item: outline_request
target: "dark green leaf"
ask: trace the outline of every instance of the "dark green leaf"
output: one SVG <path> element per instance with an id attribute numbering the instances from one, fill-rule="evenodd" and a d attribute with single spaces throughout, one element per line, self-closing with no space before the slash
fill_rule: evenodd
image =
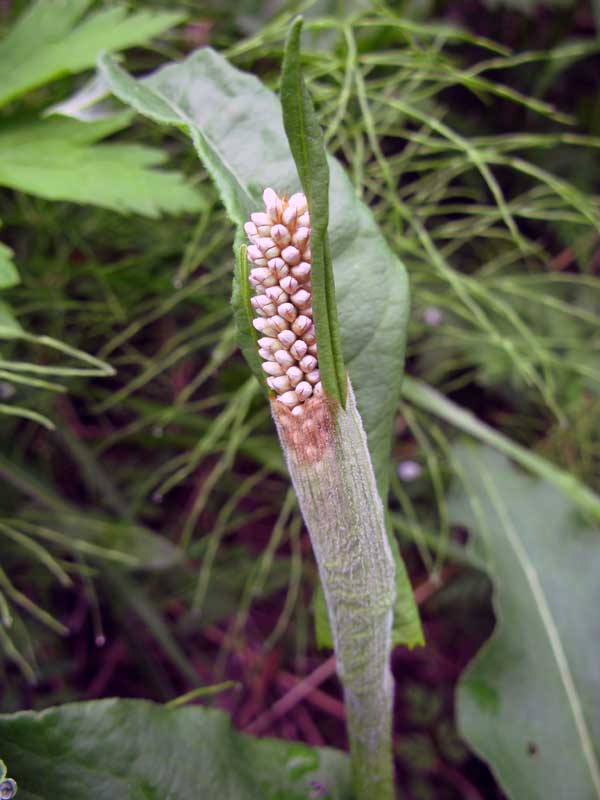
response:
<path id="1" fill-rule="evenodd" d="M 220 711 L 196 706 L 170 709 L 146 701 L 113 699 L 86 703 L 71 704 L 36 714 L 29 712 L 0 717 L 0 736 L 3 757 L 11 775 L 19 784 L 18 800 L 49 800 L 54 797 L 75 800 L 285 800 L 308 800 L 317 784 L 326 787 L 330 800 L 351 800 L 349 772 L 345 755 L 330 749 L 312 749 L 300 743 L 254 738 L 234 732 L 227 715 Z"/>
<path id="2" fill-rule="evenodd" d="M 485 446 L 461 446 L 453 451 L 463 484 L 454 488 L 449 502 L 452 520 L 468 526 L 473 538 L 469 547 L 486 561 L 495 588 L 494 600 L 497 622 L 493 635 L 462 677 L 458 697 L 458 713 L 462 732 L 471 745 L 490 762 L 509 797 L 519 800 L 557 800 L 600 797 L 600 701 L 597 644 L 600 639 L 600 619 L 596 610 L 600 605 L 600 532 L 585 521 L 579 508 L 552 485 L 516 470 L 504 457 Z"/>
<path id="3" fill-rule="evenodd" d="M 347 384 L 339 328 L 333 268 L 327 231 L 329 216 L 329 169 L 320 125 L 310 96 L 303 80 L 300 62 L 300 39 L 302 24 L 301 17 L 293 25 L 286 43 L 282 71 L 280 92 L 284 126 L 303 189 L 308 201 L 311 223 L 311 246 L 312 262 L 311 279 L 313 300 L 312 304 L 319 348 L 319 368 L 322 382 L 326 392 L 345 407 Z"/>

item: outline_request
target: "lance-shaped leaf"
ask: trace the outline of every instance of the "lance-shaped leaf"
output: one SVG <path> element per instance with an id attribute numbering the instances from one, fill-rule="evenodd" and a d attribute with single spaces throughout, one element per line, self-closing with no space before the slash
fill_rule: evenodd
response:
<path id="1" fill-rule="evenodd" d="M 301 17 L 293 25 L 288 38 L 282 67 L 281 88 L 281 100 L 285 130 L 296 165 L 303 189 L 308 201 L 311 220 L 311 239 L 312 267 L 311 271 L 313 316 L 319 347 L 319 367 L 321 379 L 326 392 L 344 406 L 346 399 L 346 372 L 344 367 L 339 329 L 335 286 L 331 253 L 327 231 L 329 218 L 329 170 L 320 125 L 310 96 L 304 82 L 300 65 L 300 38 L 302 23 Z"/>
<path id="2" fill-rule="evenodd" d="M 600 798 L 600 687 L 597 646 L 600 636 L 600 621 L 596 610 L 600 604 L 600 531 L 587 521 L 581 510 L 559 489 L 512 467 L 504 457 L 485 446 L 460 446 L 453 451 L 460 479 L 451 494 L 450 511 L 454 521 L 468 526 L 472 536 L 470 547 L 487 564 L 494 587 L 494 605 L 497 617 L 496 629 L 461 679 L 458 695 L 458 716 L 464 737 L 491 764 L 510 800 L 563 800 L 567 798 Z"/>

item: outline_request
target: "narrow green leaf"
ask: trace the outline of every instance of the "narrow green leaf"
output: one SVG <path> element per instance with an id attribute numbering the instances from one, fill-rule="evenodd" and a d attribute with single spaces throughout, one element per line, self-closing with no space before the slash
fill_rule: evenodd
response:
<path id="1" fill-rule="evenodd" d="M 319 348 L 319 369 L 323 385 L 327 393 L 345 407 L 346 401 L 346 372 L 343 359 L 338 319 L 332 259 L 327 232 L 329 217 L 329 172 L 322 133 L 312 100 L 304 83 L 300 62 L 300 39 L 303 21 L 300 17 L 293 24 L 286 43 L 282 68 L 280 93 L 285 130 L 303 189 L 308 201 L 311 224 L 311 244 L 312 264 L 311 277 L 314 321 Z"/>
<path id="2" fill-rule="evenodd" d="M 600 619 L 596 610 L 600 605 L 600 529 L 589 526 L 576 506 L 556 487 L 518 471 L 502 456 L 485 446 L 459 446 L 452 451 L 459 477 L 452 489 L 449 506 L 452 520 L 470 529 L 469 550 L 484 560 L 494 585 L 494 605 L 498 622 L 491 637 L 462 676 L 458 694 L 458 717 L 464 737 L 492 766 L 508 796 L 517 800 L 563 800 L 569 798 L 600 798 L 600 694 L 598 690 L 597 643 L 600 639 Z"/>
<path id="3" fill-rule="evenodd" d="M 180 22 L 185 17 L 181 13 L 171 12 L 142 11 L 130 14 L 125 5 L 115 5 L 111 8 L 102 10 L 81 19 L 93 0 L 36 0 L 22 15 L 0 45 L 0 72 L 3 76 L 0 92 L 0 106 L 29 90 L 68 73 L 75 73 L 94 65 L 98 53 L 103 50 L 118 51 L 134 45 L 141 45 Z"/>
<path id="4" fill-rule="evenodd" d="M 333 749 L 314 749 L 300 743 L 250 737 L 236 732 L 225 712 L 198 706 L 167 708 L 147 701 L 111 699 L 85 703 L 68 704 L 39 713 L 25 712 L 0 717 L 0 738 L 3 758 L 12 776 L 19 784 L 18 800 L 39 800 L 43 798 L 64 798 L 70 800 L 160 799 L 195 800 L 202 798 L 212 800 L 307 800 L 318 787 L 323 787 L 329 800 L 352 800 L 347 758 Z"/>

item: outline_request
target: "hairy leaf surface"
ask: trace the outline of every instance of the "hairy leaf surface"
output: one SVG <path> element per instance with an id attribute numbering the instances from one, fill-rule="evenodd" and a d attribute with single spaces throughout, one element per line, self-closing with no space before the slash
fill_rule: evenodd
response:
<path id="1" fill-rule="evenodd" d="M 11 777 L 19 783 L 19 800 L 40 800 L 48 798 L 68 798 L 72 800 L 112 800 L 116 798 L 136 800 L 195 800 L 199 798 L 233 800 L 305 800 L 323 785 L 330 800 L 350 800 L 351 796 L 346 756 L 331 749 L 312 749 L 303 744 L 245 736 L 234 731 L 228 716 L 220 711 L 196 706 L 170 709 L 147 701 L 111 699 L 85 703 L 69 704 L 37 714 L 26 712 L 0 717 L 0 736 L 3 757 Z"/>
<path id="2" fill-rule="evenodd" d="M 459 722 L 466 739 L 492 766 L 509 797 L 515 800 L 557 800 L 600 797 L 600 675 L 596 642 L 600 641 L 600 582 L 600 531 L 585 520 L 580 510 L 557 488 L 513 468 L 504 457 L 485 446 L 461 446 L 454 450 L 458 471 L 464 481 L 451 492 L 450 507 L 452 521 L 469 526 L 473 538 L 470 548 L 487 563 L 495 588 L 494 599 L 497 623 L 494 633 L 462 677 L 458 697 Z"/>

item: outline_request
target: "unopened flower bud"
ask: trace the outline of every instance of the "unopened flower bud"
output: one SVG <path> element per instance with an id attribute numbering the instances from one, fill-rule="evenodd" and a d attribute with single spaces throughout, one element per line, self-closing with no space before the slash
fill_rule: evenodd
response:
<path id="1" fill-rule="evenodd" d="M 301 369 L 295 366 L 293 366 L 286 370 L 286 374 L 289 379 L 292 386 L 295 386 L 303 380 L 304 375 Z"/>
<path id="2" fill-rule="evenodd" d="M 295 193 L 290 197 L 288 202 L 290 207 L 291 206 L 296 208 L 298 214 L 302 214 L 307 211 L 307 203 L 306 196 L 302 193 Z"/>
<path id="3" fill-rule="evenodd" d="M 249 239 L 254 243 L 254 238 L 258 236 L 257 227 L 253 222 L 249 221 L 244 224 L 244 229 Z"/>
<path id="4" fill-rule="evenodd" d="M 284 376 L 272 377 L 267 381 L 273 390 L 280 394 L 284 392 L 288 391 L 292 388 L 288 377 L 285 374 Z"/>
<path id="5" fill-rule="evenodd" d="M 309 305 L 311 301 L 312 297 L 310 293 L 303 289 L 301 289 L 291 296 L 291 300 L 298 308 L 302 308 Z"/>
<path id="6" fill-rule="evenodd" d="M 293 345 L 296 340 L 296 335 L 290 330 L 284 330 L 278 334 L 277 338 L 280 343 L 285 349 L 289 349 Z"/>
<path id="7" fill-rule="evenodd" d="M 297 385 L 295 390 L 298 398 L 301 402 L 309 398 L 313 392 L 313 388 L 311 384 L 306 381 L 300 381 Z"/>
<path id="8" fill-rule="evenodd" d="M 269 269 L 273 274 L 277 280 L 280 280 L 288 275 L 290 271 L 290 267 L 279 257 L 268 260 L 268 265 Z"/>
<path id="9" fill-rule="evenodd" d="M 290 349 L 290 353 L 293 357 L 299 361 L 307 354 L 308 347 L 302 339 L 297 339 L 293 344 Z"/>
<path id="10" fill-rule="evenodd" d="M 298 314 L 298 310 L 292 303 L 286 302 L 278 306 L 278 314 L 288 321 L 288 322 L 293 323 L 296 318 Z"/>
<path id="11" fill-rule="evenodd" d="M 279 341 L 275 338 L 265 336 L 258 339 L 258 344 L 260 348 L 270 349 L 273 353 L 281 347 Z"/>
<path id="12" fill-rule="evenodd" d="M 290 244 L 291 238 L 290 232 L 286 226 L 282 224 L 276 224 L 271 229 L 271 237 L 277 246 L 283 248 Z"/>
<path id="13" fill-rule="evenodd" d="M 294 357 L 285 349 L 281 349 L 274 354 L 274 357 L 278 364 L 282 366 L 284 370 L 286 370 L 293 365 L 294 365 L 295 361 Z"/>
<path id="14" fill-rule="evenodd" d="M 293 276 L 288 276 L 280 279 L 280 286 L 289 294 L 293 293 L 297 289 L 299 285 L 297 280 Z"/>
<path id="15" fill-rule="evenodd" d="M 308 227 L 310 224 L 310 218 L 308 212 L 304 212 L 298 216 L 298 222 L 299 226 Z"/>
<path id="16" fill-rule="evenodd" d="M 305 375 L 306 380 L 313 385 L 319 383 L 320 379 L 320 372 L 317 368 Z"/>
<path id="17" fill-rule="evenodd" d="M 284 375 L 284 371 L 281 365 L 273 361 L 265 361 L 261 366 L 265 373 L 270 376 L 276 377 Z"/>
<path id="18" fill-rule="evenodd" d="M 266 188 L 263 193 L 263 199 L 268 214 L 275 220 L 280 216 L 283 206 L 281 199 L 272 188 Z"/>
<path id="19" fill-rule="evenodd" d="M 294 266 L 301 261 L 301 253 L 297 248 L 290 245 L 282 250 L 281 256 L 290 266 Z"/>
<path id="20" fill-rule="evenodd" d="M 267 278 L 271 276 L 270 272 L 265 266 L 252 269 L 249 274 L 249 282 L 255 286 L 263 282 Z"/>
<path id="21" fill-rule="evenodd" d="M 291 413 L 295 416 L 298 417 L 303 415 L 304 411 L 304 404 L 301 403 L 291 409 Z"/>
<path id="22" fill-rule="evenodd" d="M 271 360 L 273 357 L 273 352 L 269 349 L 263 348 L 259 348 L 258 352 L 260 357 L 264 360 Z"/>
<path id="23" fill-rule="evenodd" d="M 278 333 L 289 328 L 289 324 L 283 318 L 278 315 L 275 315 L 271 317 L 270 316 L 269 321 L 277 332 Z"/>
<path id="24" fill-rule="evenodd" d="M 292 323 L 291 328 L 294 333 L 298 336 L 303 336 L 305 332 L 309 330 L 313 324 L 311 319 L 303 315 L 299 315 L 296 320 Z"/>
<path id="25" fill-rule="evenodd" d="M 261 250 L 255 245 L 250 245 L 247 250 L 247 256 L 249 261 L 257 266 L 262 267 L 267 267 L 267 260 Z"/>
<path id="26" fill-rule="evenodd" d="M 297 249 L 303 250 L 310 238 L 310 229 L 307 227 L 299 227 L 296 231 L 292 237 L 292 243 Z"/>
<path id="27" fill-rule="evenodd" d="M 271 322 L 273 318 L 266 318 L 258 317 L 254 319 L 253 318 L 252 323 L 256 330 L 265 335 L 265 336 L 274 337 L 277 335 L 277 331 L 273 326 Z"/>
<path id="28" fill-rule="evenodd" d="M 294 390 L 283 393 L 278 399 L 281 402 L 289 408 L 292 408 L 298 404 L 298 398 Z"/>
<path id="29" fill-rule="evenodd" d="M 269 225 L 269 229 L 272 226 L 273 222 L 269 214 L 262 212 L 255 212 L 250 215 L 251 221 L 255 224 L 257 228 Z"/>
<path id="30" fill-rule="evenodd" d="M 257 240 L 256 245 L 263 254 L 265 259 L 269 260 L 280 256 L 280 249 L 270 237 L 259 237 Z"/>
<path id="31" fill-rule="evenodd" d="M 289 228 L 296 222 L 297 212 L 296 208 L 293 206 L 288 206 L 284 211 L 282 215 L 282 220 L 283 224 Z"/>
<path id="32" fill-rule="evenodd" d="M 310 346 L 316 342 L 316 337 L 314 327 L 315 326 L 311 324 L 311 325 L 305 332 L 302 337 L 306 343 Z"/>
<path id="33" fill-rule="evenodd" d="M 301 283 L 307 280 L 311 273 L 311 264 L 305 261 L 302 261 L 296 266 L 291 269 L 291 273 L 293 277 Z"/>
<path id="34" fill-rule="evenodd" d="M 267 288 L 265 293 L 268 298 L 278 305 L 288 302 L 288 296 L 282 288 L 278 285 Z"/>
<path id="35" fill-rule="evenodd" d="M 315 384 L 313 391 L 314 395 L 317 396 L 324 396 L 324 391 L 322 385 L 322 384 L 319 380 L 319 382 Z"/>
<path id="36" fill-rule="evenodd" d="M 317 365 L 317 360 L 314 356 L 310 355 L 306 355 L 300 360 L 299 364 L 300 368 L 303 372 L 308 373 L 316 369 Z"/>

